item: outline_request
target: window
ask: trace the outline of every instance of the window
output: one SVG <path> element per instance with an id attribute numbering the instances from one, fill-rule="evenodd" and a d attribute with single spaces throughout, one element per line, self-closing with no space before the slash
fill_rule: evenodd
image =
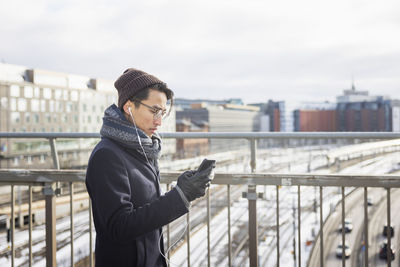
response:
<path id="1" fill-rule="evenodd" d="M 57 121 L 57 116 L 55 113 L 53 116 L 53 122 L 56 123 Z"/>
<path id="2" fill-rule="evenodd" d="M 28 124 L 30 121 L 30 114 L 29 113 L 25 113 L 25 120 Z"/>
<path id="3" fill-rule="evenodd" d="M 83 106 L 83 111 L 86 112 L 86 104 L 83 104 L 82 108 Z"/>
<path id="4" fill-rule="evenodd" d="M 76 114 L 74 117 L 74 122 L 77 123 L 78 123 L 78 116 Z"/>
<path id="5" fill-rule="evenodd" d="M 55 112 L 55 101 L 51 100 L 49 102 L 49 108 L 50 112 Z"/>
<path id="6" fill-rule="evenodd" d="M 63 112 L 63 102 L 61 101 L 56 101 L 56 108 L 57 106 L 56 111 L 59 112 Z"/>
<path id="7" fill-rule="evenodd" d="M 24 94 L 25 98 L 32 98 L 33 96 L 33 88 L 30 86 L 24 86 Z"/>
<path id="8" fill-rule="evenodd" d="M 10 110 L 12 111 L 16 111 L 17 109 L 17 103 L 15 98 L 10 98 Z"/>
<path id="9" fill-rule="evenodd" d="M 20 113 L 18 112 L 12 112 L 11 115 L 11 121 L 15 123 L 19 123 L 20 121 Z"/>
<path id="10" fill-rule="evenodd" d="M 35 114 L 33 115 L 34 121 L 34 123 L 39 123 L 40 119 L 39 114 Z"/>
<path id="11" fill-rule="evenodd" d="M 92 116 L 88 115 L 88 123 L 91 123 L 91 117 Z"/>
<path id="12" fill-rule="evenodd" d="M 6 97 L 2 97 L 0 100 L 0 107 L 4 109 L 7 109 L 8 107 L 8 99 Z"/>
<path id="13" fill-rule="evenodd" d="M 74 105 L 70 102 L 67 102 L 66 105 L 66 112 L 69 112 L 67 113 L 72 112 L 73 106 Z"/>
<path id="14" fill-rule="evenodd" d="M 40 88 L 39 87 L 35 87 L 34 90 L 34 97 L 36 98 L 40 98 Z"/>
<path id="15" fill-rule="evenodd" d="M 40 163 L 44 163 L 46 158 L 46 155 L 42 155 L 44 154 L 40 155 Z"/>
<path id="16" fill-rule="evenodd" d="M 45 114 L 46 118 L 46 121 L 49 123 L 51 123 L 51 115 L 49 114 Z"/>
<path id="17" fill-rule="evenodd" d="M 96 105 L 93 105 L 92 107 L 92 111 L 95 112 L 96 112 Z"/>
<path id="18" fill-rule="evenodd" d="M 56 100 L 60 100 L 62 96 L 62 90 L 60 89 L 56 89 L 54 92 L 54 97 Z"/>
<path id="19" fill-rule="evenodd" d="M 31 165 L 32 163 L 32 156 L 28 156 L 27 159 L 27 164 Z"/>
<path id="20" fill-rule="evenodd" d="M 52 92 L 50 88 L 43 88 L 43 97 L 46 99 L 51 99 L 52 95 Z"/>
<path id="21" fill-rule="evenodd" d="M 27 103 L 26 99 L 20 98 L 18 100 L 18 111 L 26 111 L 27 109 Z"/>
<path id="22" fill-rule="evenodd" d="M 17 97 L 21 96 L 20 95 L 20 87 L 17 85 L 11 85 L 10 88 L 10 96 Z"/>
<path id="23" fill-rule="evenodd" d="M 69 91 L 65 90 L 63 92 L 63 98 L 66 102 L 68 99 L 68 92 Z"/>
<path id="24" fill-rule="evenodd" d="M 76 91 L 72 91 L 71 94 L 71 100 L 74 101 L 78 101 L 78 92 Z"/>
<path id="25" fill-rule="evenodd" d="M 63 122 L 66 123 L 68 122 L 68 116 L 67 115 L 63 115 L 62 118 Z"/>
<path id="26" fill-rule="evenodd" d="M 15 157 L 13 163 L 14 166 L 18 166 L 19 164 L 19 158 L 17 157 Z"/>
<path id="27" fill-rule="evenodd" d="M 47 111 L 46 108 L 46 100 L 40 100 L 41 106 L 41 112 L 46 112 Z"/>
<path id="28" fill-rule="evenodd" d="M 40 101 L 36 99 L 32 99 L 31 102 L 31 111 L 35 112 L 39 112 L 40 110 Z"/>

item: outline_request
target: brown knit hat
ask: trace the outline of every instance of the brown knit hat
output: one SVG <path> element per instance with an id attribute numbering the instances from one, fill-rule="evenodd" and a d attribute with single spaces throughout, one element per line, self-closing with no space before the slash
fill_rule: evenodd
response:
<path id="1" fill-rule="evenodd" d="M 115 81 L 114 85 L 118 92 L 118 107 L 120 108 L 131 98 L 140 91 L 149 87 L 155 84 L 165 83 L 160 80 L 154 76 L 140 70 L 132 68 L 128 68 L 130 69 L 125 70 L 121 76 Z"/>

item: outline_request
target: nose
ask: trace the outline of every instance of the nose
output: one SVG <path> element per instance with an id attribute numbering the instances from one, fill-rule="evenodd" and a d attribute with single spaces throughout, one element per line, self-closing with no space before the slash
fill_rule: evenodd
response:
<path id="1" fill-rule="evenodd" d="M 153 124 L 156 126 L 161 126 L 162 124 L 162 118 L 158 118 L 154 120 L 153 119 Z"/>

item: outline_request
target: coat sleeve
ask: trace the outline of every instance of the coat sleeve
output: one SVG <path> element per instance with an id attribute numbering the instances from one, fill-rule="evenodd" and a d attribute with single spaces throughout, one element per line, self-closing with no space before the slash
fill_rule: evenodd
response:
<path id="1" fill-rule="evenodd" d="M 157 229 L 169 223 L 179 217 L 188 212 L 188 210 L 178 191 L 174 189 L 161 196 L 152 202 L 136 208 L 135 209 L 131 200 L 131 191 L 127 171 L 123 162 L 112 149 L 103 148 L 96 151 L 92 156 L 89 162 L 87 171 L 86 182 L 87 188 L 93 204 L 93 212 L 95 219 L 97 218 L 96 228 L 99 235 L 106 235 L 108 239 L 118 242 L 124 243 L 153 230 Z"/>

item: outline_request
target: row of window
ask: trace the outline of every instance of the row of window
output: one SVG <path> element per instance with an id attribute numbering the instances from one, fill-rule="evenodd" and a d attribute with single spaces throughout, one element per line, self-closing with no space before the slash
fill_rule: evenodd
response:
<path id="1" fill-rule="evenodd" d="M 10 96 L 15 97 L 33 98 L 44 99 L 54 99 L 68 101 L 92 101 L 96 98 L 104 98 L 104 95 L 100 95 L 93 92 L 89 90 L 85 90 L 81 91 L 69 89 L 63 89 L 43 88 L 30 86 L 28 85 L 24 86 L 14 85 L 10 85 Z M 116 101 L 116 96 L 112 95 L 107 95 L 106 98 L 107 103 L 112 103 Z"/>
<path id="2" fill-rule="evenodd" d="M 78 104 L 73 102 L 67 102 L 51 100 L 36 99 L 15 98 L 11 97 L 8 102 L 8 97 L 3 97 L 0 99 L 1 107 L 4 109 L 8 109 L 11 111 L 18 111 L 23 112 L 28 110 L 35 112 L 68 112 L 66 113 L 74 112 L 78 112 Z M 91 110 L 88 109 L 88 105 L 84 102 L 82 105 L 82 111 L 85 112 L 91 111 L 92 112 L 98 112 L 96 111 L 103 112 L 104 110 L 104 105 L 98 106 L 92 104 Z"/>
<path id="3" fill-rule="evenodd" d="M 26 127 L 14 128 L 13 127 L 12 132 L 39 132 L 44 133 L 51 132 L 55 133 L 56 132 L 65 132 L 70 133 L 75 132 L 73 133 L 86 132 L 90 132 L 95 133 L 99 132 L 100 127 L 91 127 L 83 126 L 81 130 L 78 129 L 80 128 L 74 128 L 70 127 L 64 128 L 60 127 L 56 128 L 52 127 L 46 127 L 36 128 L 34 127 L 32 128 L 28 131 Z"/>
<path id="4" fill-rule="evenodd" d="M 78 123 L 79 119 L 78 115 L 71 116 L 71 115 L 64 114 L 60 115 L 56 114 L 52 114 L 48 113 L 44 114 L 43 120 L 40 119 L 40 114 L 35 113 L 31 113 L 33 114 L 27 112 L 23 113 L 17 112 L 11 112 L 10 114 L 10 118 L 12 123 L 19 123 L 23 122 L 30 123 L 30 122 L 35 123 L 47 122 L 48 123 L 56 123 L 59 121 L 63 123 Z M 82 120 L 82 123 L 90 123 L 95 122 L 98 124 L 102 123 L 101 122 L 101 118 L 99 115 L 95 116 L 96 120 L 96 121 L 92 120 L 92 115 L 88 115 L 86 116 L 81 116 Z"/>
<path id="5" fill-rule="evenodd" d="M 10 96 L 14 97 L 37 98 L 52 99 L 52 98 L 61 100 L 62 99 L 66 101 L 70 100 L 75 101 L 79 101 L 79 95 L 78 91 L 72 90 L 59 89 L 43 88 L 28 86 L 10 85 Z M 90 98 L 91 94 L 88 92 L 82 92 L 82 98 Z"/>

